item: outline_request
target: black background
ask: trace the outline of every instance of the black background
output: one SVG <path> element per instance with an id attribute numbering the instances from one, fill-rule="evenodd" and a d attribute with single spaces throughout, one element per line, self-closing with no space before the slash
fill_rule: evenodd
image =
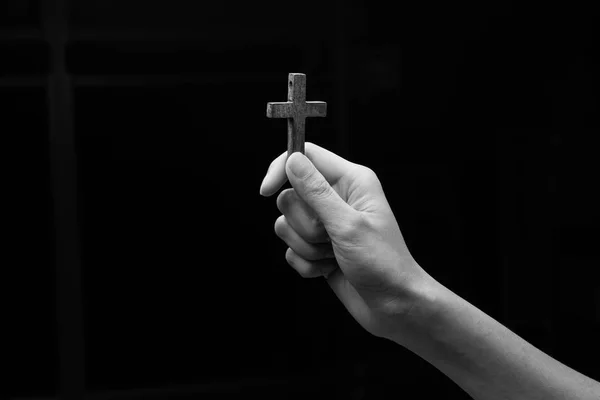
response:
<path id="1" fill-rule="evenodd" d="M 86 387 L 89 392 L 136 389 L 122 398 L 167 396 L 157 388 L 172 387 L 171 397 L 225 398 L 253 393 L 272 398 L 389 398 L 418 393 L 421 398 L 469 398 L 431 365 L 401 347 L 366 334 L 349 316 L 322 280 L 302 280 L 284 261 L 286 246 L 272 232 L 278 213 L 274 198 L 259 197 L 258 189 L 271 160 L 286 149 L 286 122 L 265 118 L 266 102 L 286 100 L 288 72 L 307 73 L 307 100 L 328 101 L 328 118 L 307 120 L 307 139 L 376 171 L 411 250 L 420 264 L 434 277 L 545 352 L 594 379 L 599 379 L 600 295 L 598 241 L 598 55 L 592 7 L 514 2 L 399 3 L 394 11 L 387 3 L 369 1 L 239 2 L 81 0 L 70 4 L 65 67 L 73 87 L 77 206 L 82 273 Z M 2 266 L 5 298 L 2 359 L 10 371 L 0 390 L 9 397 L 54 396 L 59 388 L 56 312 L 54 189 L 51 180 L 46 76 L 52 69 L 52 48 L 42 27 L 42 1 L 5 0 L 0 3 L 0 129 L 6 161 L 4 187 L 6 244 Z"/>

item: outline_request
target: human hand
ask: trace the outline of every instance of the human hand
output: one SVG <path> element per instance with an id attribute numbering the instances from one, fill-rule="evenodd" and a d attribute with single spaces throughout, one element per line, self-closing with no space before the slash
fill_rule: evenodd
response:
<path id="1" fill-rule="evenodd" d="M 411 255 L 405 243 L 396 220 L 384 194 L 380 181 L 371 169 L 348 161 L 329 151 L 312 143 L 305 143 L 306 156 L 297 152 L 288 157 L 286 151 L 272 162 L 261 186 L 260 193 L 264 196 L 274 195 L 288 179 L 293 188 L 282 190 L 277 199 L 277 207 L 283 214 L 275 221 L 275 232 L 289 247 L 286 253 L 286 260 L 300 275 L 307 278 L 325 276 L 331 288 L 353 317 L 368 331 L 376 336 L 389 338 L 398 334 L 399 326 L 409 314 L 413 314 L 417 303 L 433 280 L 417 263 Z"/>

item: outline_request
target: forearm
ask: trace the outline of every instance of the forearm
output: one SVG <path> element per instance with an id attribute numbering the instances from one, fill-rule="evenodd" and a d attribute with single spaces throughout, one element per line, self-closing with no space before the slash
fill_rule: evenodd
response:
<path id="1" fill-rule="evenodd" d="M 390 338 L 423 358 L 441 371 L 477 400 L 515 399 L 542 399 L 546 400 L 561 399 L 600 399 L 600 384 L 557 361 L 531 345 L 511 331 L 472 305 L 441 285 L 433 284 L 424 293 L 422 301 L 418 302 L 407 318 L 411 322 L 404 328 L 402 337 Z"/>

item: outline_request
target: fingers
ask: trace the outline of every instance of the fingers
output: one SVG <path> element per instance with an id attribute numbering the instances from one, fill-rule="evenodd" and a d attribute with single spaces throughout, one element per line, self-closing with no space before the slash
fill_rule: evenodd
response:
<path id="1" fill-rule="evenodd" d="M 287 159 L 287 151 L 286 151 L 273 160 L 270 165 L 261 185 L 260 190 L 260 194 L 266 197 L 270 196 L 277 192 L 285 183 L 287 180 L 287 176 L 285 170 L 285 163 Z"/>
<path id="2" fill-rule="evenodd" d="M 281 215 L 275 222 L 275 233 L 297 254 L 304 259 L 310 261 L 315 261 L 329 258 L 330 259 L 335 258 L 331 244 L 327 243 L 314 244 L 308 242 L 299 235 L 289 224 L 285 216 Z"/>
<path id="3" fill-rule="evenodd" d="M 330 234 L 334 233 L 355 218 L 356 211 L 349 205 L 344 200 L 340 195 L 331 185 L 324 176 L 308 158 L 300 153 L 296 152 L 288 157 L 286 164 L 286 172 L 291 184 L 298 195 L 316 214 L 323 223 Z M 343 196 L 347 197 L 347 192 L 343 192 Z"/>
<path id="4" fill-rule="evenodd" d="M 312 278 L 324 276 L 328 277 L 330 274 L 338 269 L 337 262 L 333 259 L 326 259 L 311 261 L 305 259 L 300 256 L 292 249 L 288 248 L 285 255 L 287 263 L 294 268 L 303 278 Z"/>
<path id="5" fill-rule="evenodd" d="M 317 217 L 315 213 L 298 195 L 295 190 L 290 188 L 282 191 L 277 198 L 277 206 L 280 212 L 285 216 L 290 227 L 309 243 L 326 243 L 330 242 L 328 234 L 322 222 Z"/>
<path id="6" fill-rule="evenodd" d="M 349 170 L 357 167 L 357 164 L 351 162 L 330 151 L 310 142 L 306 142 L 305 145 L 305 151 L 306 155 L 325 178 L 331 185 L 335 184 L 340 178 L 347 174 Z"/>
<path id="7" fill-rule="evenodd" d="M 311 142 L 305 142 L 305 151 L 306 155 L 330 184 L 333 185 L 352 168 L 356 168 L 355 164 Z M 285 170 L 285 166 L 287 158 L 287 150 L 273 160 L 261 185 L 260 194 L 267 197 L 272 195 L 278 191 L 285 183 L 288 179 Z"/>

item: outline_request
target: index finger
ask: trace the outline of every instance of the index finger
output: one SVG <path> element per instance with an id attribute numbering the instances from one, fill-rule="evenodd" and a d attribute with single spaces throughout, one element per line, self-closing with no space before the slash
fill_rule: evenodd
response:
<path id="1" fill-rule="evenodd" d="M 357 165 L 332 152 L 311 142 L 305 142 L 305 154 L 329 183 L 333 185 L 336 182 L 343 176 L 348 173 L 349 169 Z M 277 192 L 285 183 L 288 179 L 285 170 L 285 166 L 288 156 L 286 151 L 274 159 L 271 163 L 261 186 L 260 194 L 266 197 L 270 196 Z"/>

